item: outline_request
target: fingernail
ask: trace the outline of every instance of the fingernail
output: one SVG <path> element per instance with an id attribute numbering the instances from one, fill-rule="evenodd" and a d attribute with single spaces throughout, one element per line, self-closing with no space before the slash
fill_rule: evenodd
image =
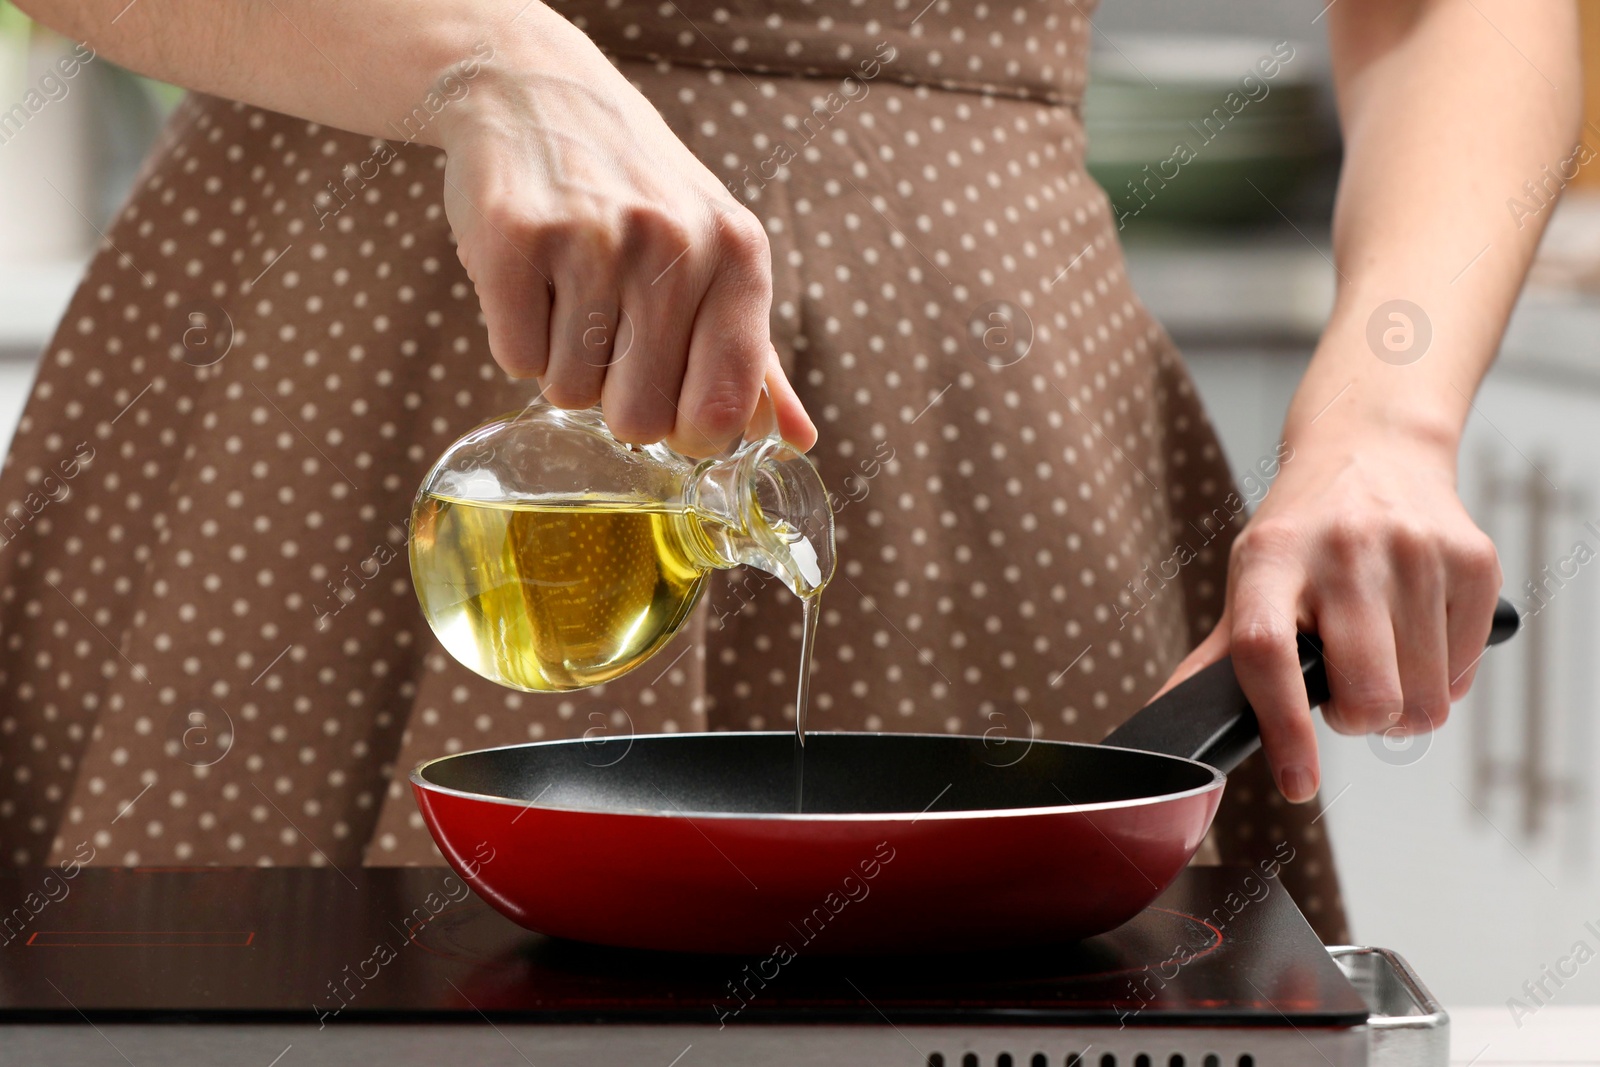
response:
<path id="1" fill-rule="evenodd" d="M 1290 801 L 1298 803 L 1309 799 L 1315 794 L 1315 785 L 1313 775 L 1308 767 L 1301 765 L 1292 765 L 1283 769 L 1280 776 L 1280 789 Z"/>

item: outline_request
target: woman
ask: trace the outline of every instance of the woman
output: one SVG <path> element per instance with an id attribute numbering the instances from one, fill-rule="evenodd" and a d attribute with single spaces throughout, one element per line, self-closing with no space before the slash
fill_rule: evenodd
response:
<path id="1" fill-rule="evenodd" d="M 1343 0 L 1327 9 L 1348 150 L 1335 223 L 1338 305 L 1286 421 L 1278 482 L 1241 533 L 1225 464 L 1178 355 L 1128 289 L 1105 195 L 1086 177 L 1078 112 L 1091 33 L 1087 3 L 1015 0 L 974 10 L 935 3 L 465 0 L 218 5 L 173 0 L 30 0 L 30 13 L 122 64 L 199 90 L 174 118 L 51 344 L 0 489 L 17 499 L 79 447 L 69 493 L 16 532 L 1 558 L 5 756 L 0 833 L 19 864 L 93 849 L 99 863 L 437 863 L 402 781 L 412 764 L 439 752 L 596 730 L 772 727 L 791 714 L 799 615 L 784 595 L 724 582 L 674 648 L 604 691 L 537 698 L 496 688 L 447 659 L 419 618 L 399 552 L 412 492 L 433 456 L 479 419 L 543 396 L 562 407 L 599 404 L 619 437 L 708 454 L 747 427 L 765 383 L 783 435 L 809 447 L 840 495 L 841 573 L 827 596 L 811 719 L 817 727 L 1022 732 L 1095 740 L 1160 688 L 1230 651 L 1261 720 L 1266 752 L 1235 777 L 1208 856 L 1238 862 L 1293 853 L 1282 877 L 1325 939 L 1346 937 L 1329 852 L 1308 802 L 1318 787 L 1315 740 L 1294 654 L 1295 628 L 1319 631 L 1334 667 L 1328 720 L 1342 732 L 1436 727 L 1469 684 L 1500 581 L 1493 550 L 1454 493 L 1455 445 L 1544 221 L 1513 225 L 1501 202 L 1570 149 L 1577 119 L 1573 10 L 1506 0 Z M 1426 309 L 1432 347 L 1414 362 L 1374 358 L 1368 320 L 1395 298 Z M 1194 541 L 1171 581 L 1129 585 Z"/>

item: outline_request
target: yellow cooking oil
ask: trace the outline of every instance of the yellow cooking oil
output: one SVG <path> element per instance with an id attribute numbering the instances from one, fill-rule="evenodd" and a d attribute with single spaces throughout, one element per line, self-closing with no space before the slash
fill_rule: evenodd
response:
<path id="1" fill-rule="evenodd" d="M 689 617 L 709 573 L 696 546 L 704 543 L 706 516 L 656 501 L 595 496 L 489 503 L 425 494 L 414 508 L 410 547 L 413 576 L 421 605 L 438 637 L 453 656 L 488 679 L 523 691 L 566 691 L 600 684 L 626 673 L 664 645 Z"/>

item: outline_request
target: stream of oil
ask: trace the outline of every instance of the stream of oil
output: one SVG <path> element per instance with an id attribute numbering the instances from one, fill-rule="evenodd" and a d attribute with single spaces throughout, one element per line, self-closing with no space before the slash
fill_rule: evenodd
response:
<path id="1" fill-rule="evenodd" d="M 795 730 L 796 734 L 795 755 L 795 813 L 804 811 L 803 798 L 806 713 L 808 709 L 812 662 L 819 615 L 820 591 L 802 599 L 802 634 L 797 691 Z"/>

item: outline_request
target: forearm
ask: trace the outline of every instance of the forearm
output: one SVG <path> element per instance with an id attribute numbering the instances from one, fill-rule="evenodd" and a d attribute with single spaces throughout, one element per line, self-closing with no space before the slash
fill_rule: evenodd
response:
<path id="1" fill-rule="evenodd" d="M 1453 457 L 1477 385 L 1487 371 L 1550 212 L 1528 196 L 1524 183 L 1544 184 L 1574 154 L 1580 111 L 1576 13 L 1571 2 L 1527 3 L 1523 0 L 1341 0 L 1327 14 L 1346 148 L 1334 223 L 1334 256 L 1339 275 L 1336 303 L 1321 343 L 1289 413 L 1284 433 L 1291 439 L 1379 427 L 1409 434 Z M 1421 308 L 1433 336 L 1422 359 L 1401 351 L 1386 362 L 1369 345 L 1369 323 L 1380 306 L 1400 298 Z M 1532 213 L 1507 207 L 1514 200 L 1536 208 Z"/>
<path id="2" fill-rule="evenodd" d="M 537 0 L 195 0 L 24 0 L 18 5 L 37 20 L 133 70 L 183 86 L 363 134 L 438 145 L 443 123 L 406 121 L 429 102 L 452 101 L 496 74 L 496 64 L 555 71 L 598 58 L 598 52 L 581 32 Z"/>

